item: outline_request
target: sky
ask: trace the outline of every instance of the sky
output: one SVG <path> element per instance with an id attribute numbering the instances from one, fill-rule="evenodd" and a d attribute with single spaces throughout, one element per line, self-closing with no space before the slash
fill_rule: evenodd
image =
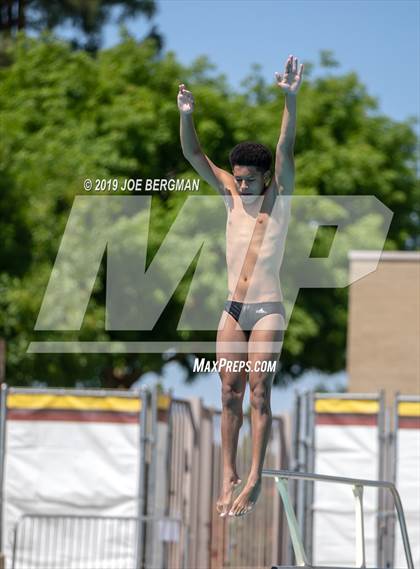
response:
<path id="1" fill-rule="evenodd" d="M 282 71 L 286 57 L 291 53 L 304 62 L 310 62 L 318 66 L 320 50 L 331 49 L 340 65 L 333 73 L 357 72 L 361 80 L 367 87 L 369 94 L 379 99 L 379 107 L 382 112 L 397 120 L 404 120 L 409 116 L 418 116 L 420 95 L 420 2 L 412 0 L 365 0 L 361 1 L 333 0 L 326 1 L 308 0 L 157 0 L 158 12 L 152 21 L 164 37 L 166 50 L 174 51 L 181 63 L 188 64 L 201 55 L 206 54 L 233 87 L 239 87 L 241 81 L 250 73 L 252 63 L 262 65 L 262 72 L 267 81 L 274 80 L 274 71 Z M 151 25 L 143 18 L 136 18 L 126 26 L 135 37 L 142 38 Z M 119 32 L 117 26 L 107 26 L 104 36 L 105 48 L 119 41 Z M 313 76 L 322 71 L 314 68 Z"/>
<path id="2" fill-rule="evenodd" d="M 419 115 L 420 85 L 420 3 L 413 0 L 388 1 L 378 0 L 351 1 L 283 0 L 157 0 L 158 13 L 150 23 L 142 18 L 133 19 L 127 26 L 131 34 L 140 40 L 154 23 L 164 38 L 164 50 L 174 51 L 179 61 L 186 65 L 205 54 L 216 67 L 216 73 L 223 73 L 232 87 L 239 88 L 242 80 L 249 74 L 253 63 L 258 63 L 266 80 L 274 80 L 274 71 L 282 71 L 285 60 L 290 53 L 297 56 L 301 62 L 312 62 L 315 66 L 312 77 L 325 72 L 319 68 L 319 54 L 321 50 L 331 50 L 341 66 L 328 72 L 341 74 L 355 71 L 366 86 L 369 94 L 378 99 L 379 111 L 398 121 Z M 166 368 L 160 381 L 179 398 L 200 397 L 210 406 L 220 408 L 220 378 L 215 374 L 201 375 L 192 386 L 184 385 L 181 370 L 174 364 Z M 295 390 L 309 389 L 322 382 L 332 390 L 345 386 L 348 377 L 344 371 L 333 376 L 324 376 L 315 372 L 309 372 L 291 388 L 285 389 L 274 388 L 272 395 L 272 411 L 280 413 L 291 409 Z M 117 26 L 107 26 L 104 35 L 104 47 L 110 47 L 120 40 Z M 154 373 L 142 378 L 142 384 L 153 384 L 158 378 Z"/>

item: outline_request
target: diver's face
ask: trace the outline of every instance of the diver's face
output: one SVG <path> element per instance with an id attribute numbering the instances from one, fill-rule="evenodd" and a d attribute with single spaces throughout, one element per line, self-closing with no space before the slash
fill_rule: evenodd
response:
<path id="1" fill-rule="evenodd" d="M 252 203 L 256 198 L 262 194 L 268 179 L 269 172 L 262 174 L 255 166 L 243 166 L 235 165 L 233 169 L 233 174 L 238 192 L 245 203 Z"/>

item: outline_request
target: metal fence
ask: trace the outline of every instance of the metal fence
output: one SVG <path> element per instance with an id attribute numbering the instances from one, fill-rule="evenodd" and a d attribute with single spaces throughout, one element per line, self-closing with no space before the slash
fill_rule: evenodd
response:
<path id="1" fill-rule="evenodd" d="M 13 533 L 13 557 L 6 560 L 15 569 L 197 569 L 268 566 L 273 562 L 292 562 L 287 526 L 279 495 L 272 484 L 265 480 L 260 498 L 252 515 L 238 520 L 221 519 L 214 508 L 221 488 L 221 467 L 220 412 L 205 407 L 200 400 L 182 401 L 173 399 L 167 407 L 158 406 L 159 394 L 155 389 L 138 392 L 122 392 L 78 390 L 29 390 L 11 389 L 12 394 L 33 393 L 99 397 L 141 398 L 141 412 L 137 412 L 139 461 L 138 466 L 138 488 L 131 517 L 112 516 L 113 511 L 101 512 L 89 508 L 83 514 L 93 513 L 98 515 L 67 515 L 75 512 L 75 505 L 49 501 L 44 511 L 42 501 L 36 510 L 23 510 L 26 515 L 19 519 Z M 289 468 L 293 471 L 313 472 L 315 463 L 315 405 L 318 398 L 338 397 L 343 399 L 362 396 L 337 394 L 316 394 L 309 392 L 297 397 L 292 434 L 287 417 L 274 417 L 264 468 L 275 470 Z M 378 404 L 378 479 L 395 481 L 396 448 L 395 435 L 383 410 L 383 397 L 374 395 Z M 310 560 L 313 534 L 313 482 L 295 480 L 291 488 L 301 535 Z M 392 567 L 394 519 L 388 499 L 379 494 L 377 535 L 378 555 L 383 567 Z M 3 385 L 1 392 L 0 411 L 0 447 L 1 507 L 8 498 L 7 490 L 3 493 L 7 452 L 11 452 L 6 443 L 7 391 Z M 245 415 L 239 441 L 237 459 L 239 473 L 243 479 L 247 474 L 251 459 L 251 425 L 249 416 Z M 47 511 L 64 515 L 44 515 Z M 110 451 L 109 460 L 114 460 Z"/>
<path id="2" fill-rule="evenodd" d="M 106 517 L 94 516 L 87 517 L 75 516 L 49 516 L 25 515 L 20 519 L 15 528 L 13 536 L 13 556 L 12 569 L 105 569 L 109 567 L 115 569 L 133 569 L 136 565 L 137 518 Z"/>
<path id="3" fill-rule="evenodd" d="M 120 502 L 99 502 L 108 509 L 101 512 L 88 497 L 79 513 L 76 503 L 60 501 L 60 495 L 49 496 L 47 486 L 49 471 L 42 472 L 44 486 L 43 501 L 27 504 L 17 497 L 16 521 L 3 514 L 0 519 L 1 531 L 6 540 L 2 549 L 7 555 L 7 566 L 17 569 L 207 569 L 214 567 L 239 565 L 253 567 L 261 563 L 268 564 L 277 559 L 283 548 L 282 514 L 277 493 L 264 488 L 255 512 L 245 520 L 228 524 L 217 515 L 215 504 L 220 491 L 221 475 L 220 412 L 205 407 L 200 400 L 184 401 L 172 399 L 166 408 L 158 403 L 160 396 L 155 388 L 136 392 L 101 390 L 30 389 L 3 387 L 1 392 L 0 475 L 5 484 L 5 493 L 1 495 L 1 508 L 10 503 L 6 455 L 12 451 L 7 438 L 7 422 L 12 416 L 15 421 L 28 412 L 24 409 L 8 408 L 9 394 L 15 403 L 33 395 L 40 396 L 36 403 L 36 413 L 45 417 L 42 400 L 51 402 L 56 397 L 68 397 L 78 409 L 77 397 L 87 398 L 99 408 L 104 408 L 106 397 L 140 400 L 138 411 L 127 418 L 138 425 L 138 465 L 136 472 L 138 487 L 126 515 L 119 513 Z M 271 468 L 287 468 L 288 437 L 285 432 L 284 419 L 274 416 L 272 432 L 267 452 L 266 467 Z M 246 417 L 241 434 L 238 452 L 238 464 L 243 477 L 247 474 L 251 456 L 250 422 Z M 109 453 L 109 461 L 113 460 L 112 449 L 103 445 L 101 453 Z M 13 527 L 13 540 L 6 538 Z M 93 415 L 96 411 L 89 408 L 86 414 Z M 56 492 L 58 479 L 53 486 Z M 118 513 L 113 515 L 114 506 Z"/>
<path id="4" fill-rule="evenodd" d="M 375 404 L 375 431 L 377 454 L 373 467 L 375 471 L 372 477 L 387 484 L 396 484 L 400 490 L 404 488 L 404 480 L 397 480 L 397 465 L 401 465 L 403 457 L 399 454 L 398 441 L 399 424 L 398 405 L 402 402 L 420 402 L 419 396 L 395 396 L 393 416 L 386 407 L 383 392 L 370 394 L 344 393 L 315 393 L 310 390 L 296 395 L 293 421 L 291 471 L 298 473 L 311 473 L 319 471 L 316 465 L 318 432 L 316 407 L 319 400 L 335 400 L 339 402 L 370 401 Z M 375 523 L 376 527 L 375 543 L 376 551 L 375 556 L 377 567 L 395 568 L 396 555 L 397 517 L 392 495 L 380 482 L 376 487 Z M 310 480 L 305 482 L 301 479 L 291 477 L 289 485 L 300 533 L 309 560 L 312 560 L 315 541 L 315 524 L 320 523 L 314 517 L 314 483 Z M 331 461 L 329 474 L 340 474 L 340 464 L 334 471 L 334 465 Z M 289 554 L 287 560 L 291 564 L 294 558 L 291 542 L 289 542 Z M 410 519 L 408 530 L 414 535 L 419 526 L 410 527 Z M 411 475 L 406 470 L 406 477 Z M 360 444 L 365 444 L 361 438 Z M 404 500 L 408 497 L 402 494 Z M 344 423 L 341 428 L 346 428 Z"/>
<path id="5" fill-rule="evenodd" d="M 188 543 L 173 544 L 168 554 L 168 567 L 175 567 L 178 561 L 183 554 L 188 560 L 193 558 L 195 554 L 195 541 L 194 537 L 196 522 L 194 514 L 196 507 L 197 498 L 194 491 L 194 479 L 197 475 L 194 460 L 194 456 L 199 450 L 197 446 L 197 430 L 189 402 L 172 399 L 169 417 L 166 465 L 168 488 L 166 500 L 165 513 L 170 516 L 182 519 L 188 534 Z"/>
<path id="6" fill-rule="evenodd" d="M 141 550 L 138 546 L 138 519 L 133 517 L 74 516 L 40 515 L 24 515 L 16 525 L 13 534 L 13 550 L 12 569 L 134 569 L 145 566 L 140 558 Z M 145 526 L 145 535 L 152 533 L 164 552 L 158 565 L 147 562 L 147 569 L 161 569 L 165 567 L 188 569 L 188 538 L 185 524 L 179 519 L 171 518 L 151 519 L 143 516 L 142 521 Z M 182 551 L 182 555 L 177 559 L 174 549 Z"/>

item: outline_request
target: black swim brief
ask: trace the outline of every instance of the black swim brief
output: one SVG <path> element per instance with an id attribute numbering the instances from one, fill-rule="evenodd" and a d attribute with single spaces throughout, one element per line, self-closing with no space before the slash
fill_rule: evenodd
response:
<path id="1" fill-rule="evenodd" d="M 246 334 L 248 338 L 253 328 L 260 319 L 270 314 L 281 314 L 286 321 L 286 315 L 284 306 L 281 301 L 252 303 L 244 303 L 227 299 L 224 310 L 234 318 L 240 325 L 242 329 Z"/>

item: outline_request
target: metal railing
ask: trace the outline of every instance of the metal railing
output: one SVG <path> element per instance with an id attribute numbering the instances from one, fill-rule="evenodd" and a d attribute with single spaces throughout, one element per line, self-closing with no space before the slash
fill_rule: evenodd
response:
<path id="1" fill-rule="evenodd" d="M 274 478 L 280 495 L 282 499 L 295 555 L 297 566 L 309 569 L 325 569 L 310 564 L 307 558 L 295 513 L 288 493 L 287 480 L 292 479 L 327 482 L 351 485 L 355 499 L 356 535 L 356 562 L 355 567 L 366 568 L 363 507 L 363 488 L 366 486 L 390 490 L 396 508 L 402 536 L 407 565 L 408 569 L 414 569 L 410 545 L 400 496 L 394 484 L 386 481 L 377 481 L 308 473 L 293 472 L 284 470 L 263 470 L 262 476 Z"/>
<path id="2" fill-rule="evenodd" d="M 75 569 L 79 567 L 92 568 L 101 567 L 106 559 L 110 559 L 114 564 L 116 569 L 132 569 L 136 564 L 136 558 L 137 518 L 88 516 L 30 515 L 24 515 L 17 521 L 13 534 L 13 548 L 12 569 L 27 569 L 31 568 L 56 569 L 62 568 Z M 119 546 L 118 542 L 124 545 Z"/>
<path id="3" fill-rule="evenodd" d="M 163 569 L 145 558 L 139 558 L 138 525 L 145 526 L 142 535 L 148 544 L 153 535 L 163 549 L 163 565 L 175 569 L 188 569 L 188 533 L 184 523 L 179 518 L 142 516 L 140 525 L 137 517 L 61 515 L 24 515 L 19 519 L 14 528 L 12 540 L 12 569 Z M 144 544 L 141 550 L 145 553 Z"/>

